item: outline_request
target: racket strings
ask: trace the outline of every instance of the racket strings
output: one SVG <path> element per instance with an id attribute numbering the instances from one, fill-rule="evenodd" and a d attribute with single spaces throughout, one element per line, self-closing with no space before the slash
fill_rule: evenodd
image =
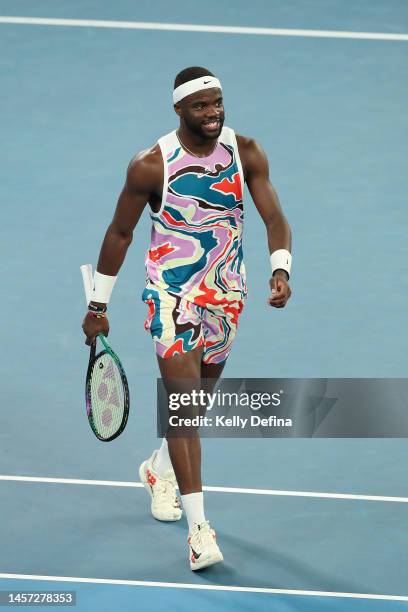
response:
<path id="1" fill-rule="evenodd" d="M 116 363 L 109 353 L 103 353 L 95 360 L 91 375 L 90 393 L 91 397 L 91 417 L 93 426 L 99 435 L 103 438 L 108 438 L 114 434 L 120 427 L 124 416 L 125 404 L 125 396 L 120 372 Z"/>

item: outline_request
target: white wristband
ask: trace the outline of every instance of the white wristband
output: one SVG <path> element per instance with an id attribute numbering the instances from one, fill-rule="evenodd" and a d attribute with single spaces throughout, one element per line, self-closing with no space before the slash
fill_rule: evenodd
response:
<path id="1" fill-rule="evenodd" d="M 92 291 L 91 297 L 91 301 L 108 304 L 117 278 L 117 276 L 110 276 L 102 274 L 95 270 L 94 281 L 94 287 Z"/>
<path id="2" fill-rule="evenodd" d="M 270 255 L 270 259 L 272 270 L 272 276 L 276 270 L 281 269 L 285 270 L 289 278 L 290 274 L 292 258 L 291 254 L 288 250 L 284 249 L 279 249 L 275 251 Z"/>

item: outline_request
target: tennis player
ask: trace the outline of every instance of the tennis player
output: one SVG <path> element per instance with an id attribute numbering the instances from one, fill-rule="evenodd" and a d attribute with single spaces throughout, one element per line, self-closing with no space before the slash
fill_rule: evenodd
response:
<path id="1" fill-rule="evenodd" d="M 99 332 L 108 335 L 109 327 L 106 310 L 117 276 L 132 240 L 133 231 L 145 207 L 149 203 L 152 224 L 151 243 L 145 259 L 147 278 L 142 297 L 148 308 L 145 326 L 153 338 L 160 371 L 165 383 L 179 379 L 219 379 L 230 353 L 247 292 L 242 243 L 243 221 L 243 189 L 246 182 L 255 205 L 266 227 L 271 266 L 269 306 L 283 309 L 292 293 L 288 284 L 291 264 L 291 232 L 280 206 L 277 195 L 270 182 L 267 157 L 258 143 L 253 139 L 235 134 L 234 130 L 224 125 L 224 111 L 221 82 L 208 70 L 201 67 L 190 67 L 181 71 L 175 79 L 173 95 L 174 109 L 180 120 L 179 127 L 161 138 L 152 147 L 137 154 L 130 162 L 125 183 L 103 242 L 95 275 L 93 296 L 82 327 L 90 344 Z M 199 435 L 164 438 L 161 447 L 142 463 L 139 470 L 140 478 L 149 492 L 153 518 L 162 521 L 178 521 L 185 511 L 189 529 L 188 540 L 191 570 L 201 569 L 223 560 L 214 532 L 205 516 L 201 478 L 201 455 Z M 181 495 L 181 505 L 176 495 L 176 483 Z"/>

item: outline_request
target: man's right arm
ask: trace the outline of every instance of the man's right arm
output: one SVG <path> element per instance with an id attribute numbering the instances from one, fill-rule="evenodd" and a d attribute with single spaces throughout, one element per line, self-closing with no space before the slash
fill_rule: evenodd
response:
<path id="1" fill-rule="evenodd" d="M 110 276 L 117 276 L 125 258 L 128 248 L 132 241 L 134 229 L 150 197 L 154 194 L 160 193 L 163 180 L 163 167 L 160 151 L 157 146 L 139 154 L 130 162 L 127 173 L 126 181 L 119 198 L 113 218 L 106 232 L 100 252 L 97 268 L 98 273 Z M 99 332 L 107 336 L 109 332 L 109 324 L 106 317 L 100 318 L 92 317 L 87 312 L 82 327 L 84 332 L 87 337 L 86 344 L 91 344 Z M 99 302 L 90 302 L 95 306 L 106 306 Z"/>
<path id="2" fill-rule="evenodd" d="M 128 248 L 132 241 L 134 229 L 151 195 L 158 190 L 160 180 L 157 153 L 154 149 L 136 155 L 129 165 L 125 184 L 119 197 L 114 215 L 105 235 L 100 252 L 97 269 L 102 275 L 117 276 L 125 258 Z"/>

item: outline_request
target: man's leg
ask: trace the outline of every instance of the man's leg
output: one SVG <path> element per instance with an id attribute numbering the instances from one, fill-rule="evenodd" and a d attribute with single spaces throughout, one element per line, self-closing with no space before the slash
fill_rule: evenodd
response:
<path id="1" fill-rule="evenodd" d="M 197 431 L 195 436 L 190 430 L 185 437 L 168 435 L 167 440 L 168 448 L 171 461 L 176 477 L 181 495 L 185 495 L 197 492 L 201 492 L 202 488 L 201 483 L 201 452 L 200 441 Z M 178 355 L 165 359 L 158 356 L 158 361 L 161 374 L 164 384 L 167 389 L 170 385 L 175 386 L 174 380 L 187 379 L 198 386 L 200 382 L 200 367 L 203 348 L 199 347 L 184 354 Z"/>
<path id="2" fill-rule="evenodd" d="M 184 496 L 189 494 L 202 492 L 201 469 L 201 446 L 198 431 L 194 436 L 190 431 L 188 436 L 184 437 L 178 436 L 168 436 L 167 441 L 168 452 L 176 477 L 181 495 Z M 182 355 L 178 355 L 168 359 L 158 358 L 160 371 L 165 385 L 177 379 L 188 379 L 199 383 L 201 379 L 211 379 L 211 383 L 206 383 L 205 388 L 207 392 L 212 392 L 215 385 L 226 363 L 218 364 L 205 364 L 201 361 L 202 347 Z M 161 450 L 163 455 L 162 461 L 166 462 L 165 453 L 166 447 L 163 442 Z M 184 507 L 186 504 L 186 498 L 184 498 Z"/>
<path id="3" fill-rule="evenodd" d="M 201 450 L 200 439 L 189 436 L 185 438 L 177 437 L 170 438 L 170 442 L 164 437 L 161 446 L 157 453 L 154 466 L 159 475 L 163 476 L 172 466 L 175 471 L 181 495 L 201 491 Z M 197 364 L 196 353 L 192 358 L 187 356 L 200 351 L 202 354 L 202 349 L 197 349 L 187 354 L 166 359 L 158 358 L 160 371 L 163 379 L 187 378 L 192 379 L 197 379 Z M 205 391 L 211 393 L 224 368 L 226 362 L 219 364 L 205 364 L 202 360 L 199 366 L 202 379 L 211 379 L 205 385 Z M 172 449 L 170 459 L 170 445 Z M 192 359 L 192 365 L 189 364 Z"/>
<path id="4" fill-rule="evenodd" d="M 216 542 L 216 537 L 214 531 L 205 517 L 201 478 L 201 448 L 199 435 L 197 429 L 186 429 L 186 435 L 180 432 L 169 431 L 167 437 L 168 448 L 171 460 L 178 483 L 183 507 L 185 511 L 189 528 L 189 535 L 188 539 L 190 564 L 192 570 L 201 569 L 222 561 L 223 556 Z M 199 347 L 184 354 L 165 359 L 158 357 L 160 370 L 167 392 L 185 392 L 200 387 L 202 379 L 212 379 L 204 384 L 206 391 L 211 392 L 216 381 L 222 372 L 223 364 L 209 365 L 202 363 L 203 348 Z M 183 416 L 196 416 L 198 411 L 191 406 L 185 409 Z"/>
<path id="5" fill-rule="evenodd" d="M 190 391 L 200 383 L 200 366 L 204 341 L 202 331 L 202 309 L 173 295 L 149 289 L 146 294 L 149 311 L 144 328 L 149 329 L 154 339 L 160 371 L 167 393 L 179 391 Z M 201 488 L 201 455 L 200 442 L 196 431 L 189 427 L 184 433 L 181 429 L 169 428 L 160 448 L 153 452 L 152 456 L 142 464 L 139 470 L 140 477 L 152 499 L 152 515 L 159 520 L 177 520 L 181 518 L 181 510 L 175 493 L 176 477 L 182 496 L 192 495 L 198 498 L 202 497 Z M 204 521 L 202 501 L 184 498 L 186 514 L 191 500 L 193 516 Z M 185 417 L 190 417 L 196 408 L 183 408 Z M 181 409 L 176 413 L 180 416 Z"/>
<path id="6" fill-rule="evenodd" d="M 176 477 L 185 510 L 191 527 L 192 519 L 200 517 L 204 520 L 204 515 L 201 476 L 201 446 L 198 432 L 190 430 L 186 437 L 170 435 L 167 436 L 167 448 Z M 159 367 L 165 386 L 174 385 L 174 380 L 187 379 L 200 385 L 200 381 L 204 381 L 205 392 L 211 393 L 225 366 L 230 347 L 235 331 L 235 326 L 228 343 L 224 343 L 224 360 L 220 363 L 204 363 L 203 358 L 211 359 L 211 352 L 215 350 L 220 354 L 218 347 L 214 347 L 210 353 L 202 346 L 184 354 L 165 359 L 158 356 Z M 216 337 L 220 326 L 210 322 L 215 316 L 211 313 L 207 313 L 206 324 L 212 333 L 212 338 Z M 190 500 L 186 495 L 191 495 L 192 511 L 189 516 L 188 508 Z M 166 448 L 164 441 L 161 449 L 164 461 Z"/>
<path id="7" fill-rule="evenodd" d="M 204 323 L 206 340 L 210 340 L 208 349 L 205 344 L 182 354 L 178 354 L 165 358 L 157 355 L 161 375 L 167 389 L 175 380 L 186 379 L 197 382 L 204 381 L 205 391 L 211 393 L 224 368 L 236 331 L 238 316 L 242 309 L 243 303 L 230 304 L 225 314 L 206 310 L 203 318 L 199 317 L 195 323 L 197 328 Z M 164 439 L 155 459 L 154 465 L 160 476 L 168 469 L 171 461 L 178 483 L 181 495 L 201 492 L 201 447 L 198 432 L 193 436 L 191 429 L 186 437 L 169 435 Z M 208 363 L 208 361 L 219 361 L 221 357 L 221 363 Z M 220 326 L 220 316 L 223 322 Z M 171 316 L 172 322 L 175 317 Z"/>

